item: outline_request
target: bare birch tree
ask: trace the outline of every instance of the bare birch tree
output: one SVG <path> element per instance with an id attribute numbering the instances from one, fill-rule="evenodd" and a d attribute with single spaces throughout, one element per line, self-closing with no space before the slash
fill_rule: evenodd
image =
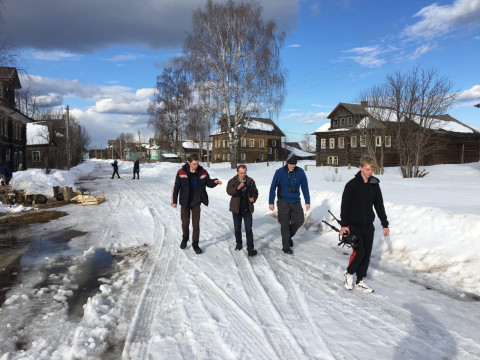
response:
<path id="1" fill-rule="evenodd" d="M 175 68 L 165 68 L 162 73 L 157 78 L 157 82 L 156 86 L 157 92 L 156 103 L 150 105 L 149 110 L 150 116 L 149 125 L 153 126 L 155 130 L 155 137 L 159 139 L 167 139 L 171 142 L 172 150 L 177 153 L 179 146 L 179 142 L 182 138 L 187 114 L 187 110 L 191 99 L 191 92 L 186 74 L 181 67 L 176 66 Z"/>
<path id="2" fill-rule="evenodd" d="M 403 176 L 408 178 L 426 176 L 425 172 L 419 169 L 425 157 L 437 150 L 437 144 L 432 141 L 432 132 L 437 128 L 440 121 L 438 116 L 444 114 L 453 106 L 456 96 L 452 89 L 452 83 L 448 78 L 440 77 L 435 69 L 424 70 L 416 66 L 406 74 L 398 72 L 392 75 L 387 76 L 386 91 L 391 107 L 395 113 L 397 124 L 397 129 L 395 137 L 395 146 L 399 155 L 400 166 Z"/>
<path id="3" fill-rule="evenodd" d="M 314 153 L 315 151 L 315 146 L 312 142 L 312 135 L 308 134 L 310 133 L 305 133 L 300 141 L 300 145 L 303 150 L 303 151 L 308 152 Z"/>
<path id="4" fill-rule="evenodd" d="M 184 46 L 183 65 L 193 76 L 196 81 L 209 83 L 211 94 L 221 110 L 221 117 L 228 120 L 231 167 L 236 168 L 238 161 L 239 129 L 246 119 L 244 115 L 248 112 L 258 114 L 266 111 L 277 112 L 283 103 L 286 73 L 281 66 L 279 53 L 285 34 L 277 32 L 275 22 L 262 20 L 262 8 L 257 1 L 237 2 L 229 0 L 221 4 L 208 0 L 204 10 L 199 9 L 194 12 L 192 22 L 192 32 L 187 35 Z"/>

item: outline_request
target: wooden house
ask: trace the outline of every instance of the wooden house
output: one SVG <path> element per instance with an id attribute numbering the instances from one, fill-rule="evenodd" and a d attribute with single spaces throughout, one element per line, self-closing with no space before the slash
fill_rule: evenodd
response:
<path id="1" fill-rule="evenodd" d="M 33 120 L 16 109 L 15 98 L 15 90 L 20 89 L 21 85 L 16 68 L 10 67 L 0 67 L 0 161 L 14 171 L 27 168 L 27 150 L 26 152 L 27 140 L 26 125 Z"/>
<path id="2" fill-rule="evenodd" d="M 246 117 L 239 130 L 239 156 L 238 160 L 242 163 L 247 163 L 282 160 L 282 153 L 281 140 L 285 135 L 275 123 L 270 119 L 266 118 Z M 220 128 L 213 132 L 211 135 L 213 145 L 212 154 L 212 161 L 217 162 L 230 161 L 230 153 L 228 135 L 229 130 L 226 118 L 219 120 Z"/>
<path id="3" fill-rule="evenodd" d="M 27 145 L 26 149 L 27 157 L 27 168 L 37 168 L 50 169 L 49 157 L 50 159 L 50 139 L 49 130 L 47 125 L 34 123 L 28 123 L 27 126 Z"/>
<path id="4" fill-rule="evenodd" d="M 379 121 L 373 114 L 378 114 L 381 109 L 369 107 L 365 101 L 360 104 L 339 103 L 329 115 L 330 122 L 322 126 L 315 132 L 316 138 L 316 165 L 357 165 L 361 156 L 367 153 L 367 141 L 374 141 L 376 154 L 383 153 L 383 166 L 399 166 L 399 157 L 394 144 L 397 122 L 392 120 L 388 121 Z M 462 163 L 479 161 L 480 151 L 480 133 L 476 130 L 447 115 L 435 116 L 435 126 L 431 128 L 431 141 L 438 144 L 436 152 L 425 156 L 422 165 L 431 165 L 449 163 Z M 382 127 L 384 129 L 375 133 L 375 139 L 367 139 L 366 128 Z"/>

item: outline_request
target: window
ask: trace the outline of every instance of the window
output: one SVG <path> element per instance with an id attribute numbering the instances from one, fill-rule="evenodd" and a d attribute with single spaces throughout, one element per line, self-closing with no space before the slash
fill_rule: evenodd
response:
<path id="1" fill-rule="evenodd" d="M 338 165 L 338 157 L 336 156 L 329 156 L 328 159 L 328 164 L 334 165 Z"/>
<path id="2" fill-rule="evenodd" d="M 352 117 L 348 117 L 348 125 L 352 125 Z"/>
<path id="3" fill-rule="evenodd" d="M 222 159 L 224 162 L 226 158 L 226 154 L 222 154 Z"/>
<path id="4" fill-rule="evenodd" d="M 230 161 L 230 154 L 227 154 L 227 161 Z"/>
<path id="5" fill-rule="evenodd" d="M 35 162 L 40 162 L 40 151 L 32 151 L 32 161 Z"/>
<path id="6" fill-rule="evenodd" d="M 241 147 L 246 147 L 246 140 L 247 139 L 243 138 L 241 140 Z"/>
<path id="7" fill-rule="evenodd" d="M 263 154 L 259 154 L 259 160 L 262 161 L 264 160 L 264 155 Z"/>
<path id="8" fill-rule="evenodd" d="M 250 139 L 249 141 L 249 145 L 250 147 L 254 147 L 255 145 L 255 140 L 254 139 Z"/>
<path id="9" fill-rule="evenodd" d="M 382 145 L 382 137 L 380 136 L 376 136 L 375 140 L 376 146 L 377 147 L 381 147 Z"/>
<path id="10" fill-rule="evenodd" d="M 334 149 L 335 147 L 335 138 L 330 138 L 329 141 L 329 147 L 330 149 Z"/>
<path id="11" fill-rule="evenodd" d="M 385 147 L 391 147 L 391 136 L 385 136 Z"/>
<path id="12" fill-rule="evenodd" d="M 272 147 L 276 147 L 276 140 L 272 140 Z"/>
<path id="13" fill-rule="evenodd" d="M 245 161 L 246 157 L 246 156 L 243 152 L 241 155 L 241 161 Z"/>
<path id="14" fill-rule="evenodd" d="M 272 154 L 272 149 L 270 146 L 268 149 L 268 154 Z"/>
<path id="15" fill-rule="evenodd" d="M 361 135 L 360 138 L 360 147 L 366 147 L 366 137 L 365 135 Z"/>
<path id="16" fill-rule="evenodd" d="M 264 139 L 259 139 L 259 146 L 260 148 L 264 148 Z"/>
<path id="17" fill-rule="evenodd" d="M 356 136 L 352 136 L 351 139 L 351 148 L 356 148 L 357 146 L 357 138 Z"/>
<path id="18" fill-rule="evenodd" d="M 223 148 L 224 148 L 228 147 L 226 145 L 226 140 L 223 140 Z"/>
<path id="19" fill-rule="evenodd" d="M 324 139 L 321 139 L 321 149 L 326 149 L 326 139 L 322 138 Z"/>
<path id="20" fill-rule="evenodd" d="M 333 125 L 331 126 L 336 127 L 338 126 L 338 120 L 336 119 L 334 120 L 333 121 Z"/>
<path id="21" fill-rule="evenodd" d="M 340 148 L 344 148 L 344 137 L 339 137 L 338 140 L 338 147 Z"/>
<path id="22" fill-rule="evenodd" d="M 340 118 L 340 125 L 345 125 L 345 118 Z"/>

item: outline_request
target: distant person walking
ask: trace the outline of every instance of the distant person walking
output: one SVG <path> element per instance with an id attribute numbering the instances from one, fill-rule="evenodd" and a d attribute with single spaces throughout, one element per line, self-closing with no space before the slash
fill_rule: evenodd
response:
<path id="1" fill-rule="evenodd" d="M 218 179 L 211 179 L 208 173 L 203 167 L 199 165 L 199 158 L 197 154 L 193 154 L 188 157 L 188 160 L 177 173 L 172 194 L 172 199 L 171 204 L 175 209 L 180 202 L 181 208 L 182 234 L 182 240 L 180 246 L 181 249 L 185 249 L 189 240 L 189 236 L 190 216 L 192 219 L 192 225 L 193 229 L 192 240 L 192 248 L 197 254 L 201 254 L 202 250 L 199 246 L 200 224 L 200 206 L 203 202 L 204 206 L 208 206 L 208 195 L 205 187 L 213 188 L 222 182 Z"/>
<path id="2" fill-rule="evenodd" d="M 12 171 L 7 167 L 9 166 L 3 165 L 1 162 L 0 164 L 0 173 L 2 177 L 1 184 L 2 185 L 9 185 L 10 180 L 12 179 L 13 175 Z"/>
<path id="3" fill-rule="evenodd" d="M 133 172 L 133 178 L 131 179 L 135 179 L 135 175 L 136 175 L 138 180 L 139 178 L 139 159 L 136 159 L 134 163 Z"/>
<path id="4" fill-rule="evenodd" d="M 111 179 L 114 179 L 115 173 L 117 176 L 119 180 L 120 178 L 118 171 L 118 164 L 117 160 L 113 160 L 115 161 L 111 164 L 113 168 L 113 173 Z"/>
<path id="5" fill-rule="evenodd" d="M 353 249 L 346 272 L 344 275 L 344 286 L 349 290 L 354 289 L 353 276 L 356 272 L 357 277 L 355 287 L 356 289 L 369 293 L 374 291 L 366 283 L 364 279 L 367 275 L 373 245 L 374 233 L 374 226 L 373 224 L 375 217 L 373 210 L 374 207 L 383 228 L 383 234 L 385 237 L 389 235 L 388 221 L 384 206 L 382 194 L 379 184 L 380 180 L 372 175 L 375 167 L 375 160 L 369 156 L 361 156 L 360 161 L 359 172 L 346 185 L 342 196 L 341 211 L 341 220 L 340 239 L 346 231 L 358 237 L 357 245 Z"/>
<path id="6" fill-rule="evenodd" d="M 254 211 L 254 203 L 258 197 L 258 192 L 254 180 L 247 176 L 247 168 L 244 164 L 237 167 L 237 175 L 230 179 L 227 185 L 226 191 L 231 197 L 229 210 L 232 212 L 234 225 L 234 230 L 236 242 L 236 246 L 235 250 L 242 250 L 242 237 L 241 228 L 243 219 L 246 234 L 247 250 L 248 256 L 254 256 L 258 253 L 254 248 L 254 244 L 252 226 L 252 215 Z"/>
<path id="7" fill-rule="evenodd" d="M 282 249 L 285 254 L 293 254 L 292 248 L 294 244 L 292 238 L 303 224 L 305 219 L 300 197 L 300 187 L 305 201 L 306 210 L 310 210 L 310 198 L 307 178 L 305 172 L 300 168 L 296 166 L 297 162 L 297 157 L 291 152 L 287 158 L 287 164 L 276 171 L 272 181 L 269 196 L 269 208 L 272 212 L 274 208 L 275 192 L 277 191 L 278 222 L 281 224 Z"/>

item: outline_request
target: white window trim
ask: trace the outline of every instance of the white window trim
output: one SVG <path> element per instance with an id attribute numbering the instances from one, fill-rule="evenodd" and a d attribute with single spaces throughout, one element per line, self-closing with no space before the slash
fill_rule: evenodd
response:
<path id="1" fill-rule="evenodd" d="M 357 146 L 357 136 L 351 136 L 351 148 L 356 148 Z"/>
<path id="2" fill-rule="evenodd" d="M 381 147 L 382 145 L 382 137 L 380 136 L 376 136 L 375 141 L 376 148 L 377 147 Z"/>
<path id="3" fill-rule="evenodd" d="M 345 145 L 345 142 L 344 137 L 339 137 L 338 140 L 338 148 L 339 148 L 343 149 Z"/>
<path id="4" fill-rule="evenodd" d="M 329 149 L 335 149 L 335 138 L 329 138 Z"/>
<path id="5" fill-rule="evenodd" d="M 241 140 L 241 147 L 246 147 L 246 140 L 247 139 L 243 138 Z"/>
<path id="6" fill-rule="evenodd" d="M 327 145 L 327 141 L 326 140 L 328 139 L 323 138 L 321 140 L 321 149 L 325 149 L 327 148 L 326 143 Z"/>
<path id="7" fill-rule="evenodd" d="M 247 154 L 243 153 L 241 155 L 241 161 L 245 161 L 246 157 L 246 155 Z"/>
<path id="8" fill-rule="evenodd" d="M 366 136 L 364 135 L 360 135 L 360 147 L 366 147 Z"/>
<path id="9" fill-rule="evenodd" d="M 264 148 L 264 139 L 259 139 L 259 146 L 260 148 Z"/>
<path id="10" fill-rule="evenodd" d="M 249 147 L 255 147 L 255 140 L 254 139 L 250 139 L 249 142 Z"/>

